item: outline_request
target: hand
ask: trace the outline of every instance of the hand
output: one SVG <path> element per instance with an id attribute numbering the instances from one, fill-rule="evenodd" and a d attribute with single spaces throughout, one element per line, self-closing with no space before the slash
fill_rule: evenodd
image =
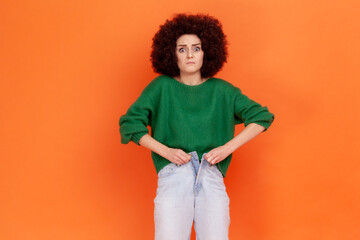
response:
<path id="1" fill-rule="evenodd" d="M 179 149 L 172 148 L 168 148 L 166 152 L 166 156 L 165 158 L 174 163 L 180 165 L 189 162 L 191 159 L 191 155 L 184 152 L 183 150 Z"/>
<path id="2" fill-rule="evenodd" d="M 230 150 L 225 146 L 221 146 L 216 148 L 215 148 L 208 152 L 204 157 L 210 164 L 215 164 L 223 160 L 229 155 L 231 154 Z"/>

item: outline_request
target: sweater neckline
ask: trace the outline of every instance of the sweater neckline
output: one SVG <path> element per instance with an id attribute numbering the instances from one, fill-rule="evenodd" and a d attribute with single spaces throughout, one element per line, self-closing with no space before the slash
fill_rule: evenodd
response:
<path id="1" fill-rule="evenodd" d="M 211 77 L 205 81 L 199 84 L 195 85 L 188 85 L 179 81 L 172 77 L 168 76 L 171 80 L 175 82 L 176 85 L 189 89 L 197 89 L 204 86 L 208 84 L 208 82 L 213 78 Z"/>

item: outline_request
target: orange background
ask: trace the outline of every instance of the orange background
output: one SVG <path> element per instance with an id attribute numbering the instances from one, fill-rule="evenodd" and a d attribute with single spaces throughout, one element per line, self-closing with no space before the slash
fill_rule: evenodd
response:
<path id="1" fill-rule="evenodd" d="M 306 0 L 300 1 L 226 0 L 221 2 L 212 0 L 170 2 L 166 0 L 150 1 L 2 1 L 0 9 L 0 115 L 0 159 L 0 239 L 77 239 L 154 239 L 153 211 L 157 180 L 149 150 L 133 143 L 121 146 L 118 125 L 119 118 L 137 98 L 142 90 L 157 74 L 153 73 L 149 59 L 152 37 L 161 25 L 176 12 L 208 13 L 220 19 L 230 44 L 228 62 L 217 76 L 226 80 L 241 88 L 246 95 L 269 108 L 275 115 L 275 122 L 267 131 L 235 151 L 225 182 L 230 199 L 230 239 L 277 240 L 360 239 L 360 199 L 359 126 L 360 34 L 359 1 L 320 1 Z M 244 125 L 237 125 L 236 134 L 242 130 Z"/>

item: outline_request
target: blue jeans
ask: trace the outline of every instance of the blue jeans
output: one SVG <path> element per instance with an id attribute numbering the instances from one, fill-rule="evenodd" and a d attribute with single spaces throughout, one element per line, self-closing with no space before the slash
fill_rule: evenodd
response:
<path id="1" fill-rule="evenodd" d="M 155 240 L 190 240 L 191 232 L 193 221 L 197 240 L 228 240 L 228 234 L 230 222 L 229 207 L 229 198 L 224 184 L 223 177 L 216 164 L 212 166 L 204 157 L 205 153 L 203 154 L 200 165 L 196 151 L 189 152 L 192 156 L 191 160 L 185 164 L 179 165 L 172 163 L 168 164 L 158 172 L 158 185 L 154 201 L 155 207 L 154 211 L 155 229 Z"/>

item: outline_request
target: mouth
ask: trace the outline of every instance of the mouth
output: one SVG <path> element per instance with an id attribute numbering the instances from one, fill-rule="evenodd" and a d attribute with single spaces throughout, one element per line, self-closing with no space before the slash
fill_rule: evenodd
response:
<path id="1" fill-rule="evenodd" d="M 195 64 L 195 62 L 188 62 L 185 64 Z"/>

